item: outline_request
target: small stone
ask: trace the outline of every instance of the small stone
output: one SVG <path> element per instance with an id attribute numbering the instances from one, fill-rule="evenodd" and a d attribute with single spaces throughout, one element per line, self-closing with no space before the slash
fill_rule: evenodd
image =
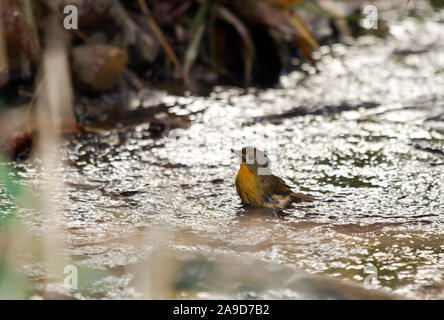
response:
<path id="1" fill-rule="evenodd" d="M 88 44 L 80 46 L 74 48 L 72 53 L 73 61 L 73 69 L 75 74 L 80 81 L 88 86 L 95 91 L 105 91 L 110 90 L 115 87 L 121 75 L 125 70 L 128 60 L 128 55 L 127 51 L 110 45 L 96 44 Z"/>

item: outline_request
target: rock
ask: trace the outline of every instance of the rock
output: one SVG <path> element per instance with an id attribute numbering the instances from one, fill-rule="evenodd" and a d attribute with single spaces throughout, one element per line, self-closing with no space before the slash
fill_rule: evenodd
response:
<path id="1" fill-rule="evenodd" d="M 35 140 L 36 132 L 24 132 L 20 133 L 16 133 L 10 140 L 6 150 L 6 155 L 12 160 L 19 161 L 28 159 L 33 148 L 35 144 Z"/>
<path id="2" fill-rule="evenodd" d="M 116 84 L 126 67 L 128 60 L 128 55 L 127 51 L 110 45 L 96 44 L 89 44 L 80 46 L 74 48 L 72 53 L 73 63 L 73 69 L 75 74 L 80 81 L 88 86 L 94 91 L 106 91 L 112 89 Z"/>
<path id="3" fill-rule="evenodd" d="M 0 3 L 0 23 L 2 23 L 2 28 L 7 55 L 8 66 L 10 71 L 14 72 L 15 76 L 19 78 L 26 78 L 30 76 L 30 67 L 32 63 L 38 60 L 39 48 L 35 30 L 33 28 L 28 22 L 22 9 L 18 6 L 18 2 L 13 0 L 2 0 Z M 29 2 L 24 2 L 24 5 Z"/>

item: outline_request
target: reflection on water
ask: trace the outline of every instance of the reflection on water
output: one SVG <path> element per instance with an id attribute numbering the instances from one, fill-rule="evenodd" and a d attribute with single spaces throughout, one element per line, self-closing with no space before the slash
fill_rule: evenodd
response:
<path id="1" fill-rule="evenodd" d="M 282 77 L 280 87 L 271 89 L 246 89 L 218 87 L 207 97 L 166 95 L 162 98 L 171 113 L 188 116 L 192 126 L 181 133 L 188 139 L 174 144 L 166 135 L 154 139 L 146 123 L 133 128 L 84 134 L 71 138 L 65 145 L 66 170 L 60 171 L 60 178 L 66 180 L 66 190 L 52 196 L 65 207 L 62 222 L 66 231 L 62 240 L 78 265 L 109 272 L 100 285 L 93 284 L 83 297 L 140 297 L 131 269 L 144 261 L 147 254 L 160 245 L 188 254 L 207 252 L 229 256 L 238 256 L 322 275 L 327 279 L 346 279 L 361 287 L 369 273 L 367 267 L 374 266 L 377 274 L 372 287 L 414 298 L 444 298 L 443 278 L 444 264 L 443 196 L 444 166 L 444 123 L 442 117 L 444 110 L 444 26 L 437 14 L 435 18 L 422 22 L 408 18 L 392 26 L 388 40 L 363 36 L 349 45 L 338 44 L 322 49 L 318 67 L 321 72 L 308 76 L 299 71 Z M 238 164 L 229 151 L 232 146 L 252 145 L 263 147 L 264 137 L 274 156 L 273 171 L 295 188 L 320 198 L 315 204 L 301 205 L 282 214 L 260 210 L 250 211 L 241 207 L 233 185 Z M 225 298 L 256 297 L 286 298 L 321 297 L 321 293 L 305 296 L 294 288 L 284 289 L 270 280 L 265 290 L 252 286 L 246 295 L 223 287 L 208 275 L 203 287 L 195 288 L 185 280 L 177 279 L 172 286 L 176 291 L 168 296 L 192 298 L 219 297 Z M 30 186 L 39 186 L 38 162 L 16 164 L 19 173 Z M 20 208 L 19 213 L 28 225 L 38 230 L 41 223 L 38 212 Z M 266 116 L 283 114 L 301 106 L 316 112 L 268 121 Z M 334 113 L 335 107 L 345 103 L 357 107 Z M 226 275 L 227 286 L 235 284 L 238 278 Z M 370 108 L 358 108 L 364 103 L 376 103 Z M 237 264 L 233 263 L 227 267 L 237 271 Z M 224 263 L 215 267 L 222 273 Z M 270 273 L 271 279 L 280 279 L 278 275 Z"/>

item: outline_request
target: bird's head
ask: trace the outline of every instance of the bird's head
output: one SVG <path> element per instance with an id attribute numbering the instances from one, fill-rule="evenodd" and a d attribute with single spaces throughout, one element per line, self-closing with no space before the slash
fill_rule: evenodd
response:
<path id="1" fill-rule="evenodd" d="M 231 151 L 240 157 L 243 165 L 244 163 L 250 170 L 254 172 L 258 172 L 258 168 L 268 169 L 269 164 L 269 160 L 265 153 L 258 149 L 254 147 L 247 146 L 242 148 L 242 150 L 237 150 L 231 149 Z"/>

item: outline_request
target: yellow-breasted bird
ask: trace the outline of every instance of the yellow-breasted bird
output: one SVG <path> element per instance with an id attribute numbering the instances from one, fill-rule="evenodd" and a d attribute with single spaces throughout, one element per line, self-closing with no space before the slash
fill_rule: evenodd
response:
<path id="1" fill-rule="evenodd" d="M 269 168 L 269 160 L 263 152 L 253 147 L 245 147 L 240 151 L 232 149 L 230 150 L 241 158 L 242 160 L 236 179 L 236 190 L 241 199 L 244 204 L 258 207 L 275 208 L 283 209 L 289 207 L 293 202 L 314 201 L 315 199 L 308 195 L 293 192 L 289 186 L 280 178 L 272 174 Z"/>

